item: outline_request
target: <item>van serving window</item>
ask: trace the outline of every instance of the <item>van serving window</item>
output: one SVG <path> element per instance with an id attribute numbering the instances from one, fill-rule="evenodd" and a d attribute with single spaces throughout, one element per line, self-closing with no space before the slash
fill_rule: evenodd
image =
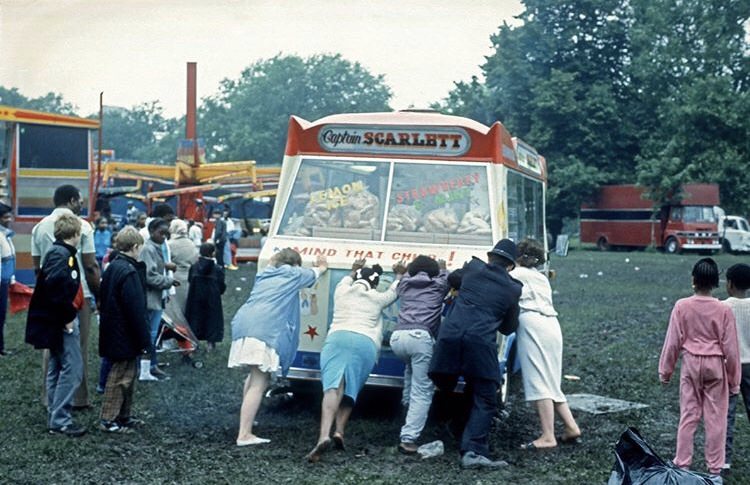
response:
<path id="1" fill-rule="evenodd" d="M 393 181 L 389 201 L 385 240 L 389 242 L 406 242 L 467 245 L 490 245 L 492 241 L 492 232 L 490 224 L 489 198 L 486 168 L 475 164 L 470 165 L 415 163 L 398 162 L 394 164 Z"/>
<path id="2" fill-rule="evenodd" d="M 341 239 L 380 240 L 390 164 L 386 162 L 303 159 L 285 208 L 279 231 L 283 235 Z"/>

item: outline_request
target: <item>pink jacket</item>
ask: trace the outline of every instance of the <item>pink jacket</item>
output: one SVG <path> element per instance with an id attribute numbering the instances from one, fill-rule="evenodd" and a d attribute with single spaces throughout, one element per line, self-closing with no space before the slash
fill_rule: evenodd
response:
<path id="1" fill-rule="evenodd" d="M 738 393 L 741 373 L 738 339 L 734 316 L 730 308 L 713 297 L 695 295 L 677 301 L 672 312 L 659 363 L 660 380 L 665 383 L 670 380 L 681 350 L 697 356 L 724 356 L 727 375 L 728 385 L 731 394 Z"/>

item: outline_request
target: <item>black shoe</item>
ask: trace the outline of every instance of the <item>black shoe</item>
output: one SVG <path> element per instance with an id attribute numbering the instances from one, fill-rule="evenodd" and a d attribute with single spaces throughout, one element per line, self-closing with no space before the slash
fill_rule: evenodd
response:
<path id="1" fill-rule="evenodd" d="M 120 427 L 125 428 L 134 428 L 143 425 L 144 421 L 140 419 L 131 416 L 127 418 L 120 418 L 115 421 Z"/>
<path id="2" fill-rule="evenodd" d="M 49 428 L 49 434 L 61 434 L 70 437 L 79 437 L 83 435 L 87 432 L 86 428 L 76 424 L 72 424 L 58 428 Z"/>
<path id="3" fill-rule="evenodd" d="M 100 430 L 110 433 L 124 433 L 131 432 L 131 430 L 118 424 L 117 422 L 113 421 L 105 420 L 101 420 L 99 426 Z"/>

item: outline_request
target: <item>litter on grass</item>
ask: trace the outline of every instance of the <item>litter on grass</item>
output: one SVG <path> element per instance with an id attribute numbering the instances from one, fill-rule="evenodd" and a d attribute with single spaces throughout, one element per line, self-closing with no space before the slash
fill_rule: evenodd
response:
<path id="1" fill-rule="evenodd" d="M 243 289 L 240 287 L 236 287 L 235 289 L 236 291 L 240 291 Z"/>
<path id="2" fill-rule="evenodd" d="M 596 415 L 640 409 L 648 407 L 648 405 L 640 403 L 632 402 L 601 396 L 589 394 L 570 394 L 565 396 L 568 400 L 568 404 L 571 409 L 583 411 Z"/>

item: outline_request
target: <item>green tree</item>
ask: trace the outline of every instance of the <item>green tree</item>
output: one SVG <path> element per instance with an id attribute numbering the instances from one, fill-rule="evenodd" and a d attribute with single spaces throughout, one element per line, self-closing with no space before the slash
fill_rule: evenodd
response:
<path id="1" fill-rule="evenodd" d="M 152 101 L 134 106 L 130 109 L 105 106 L 103 116 L 102 136 L 103 140 L 103 148 L 114 149 L 117 159 L 161 163 L 174 163 L 177 151 L 177 141 L 179 137 L 179 120 L 166 118 L 163 114 L 163 110 L 158 101 Z"/>
<path id="2" fill-rule="evenodd" d="M 491 39 L 495 51 L 482 67 L 486 81 L 484 86 L 477 82 L 459 83 L 444 102 L 444 107 L 450 112 L 472 117 L 486 113 L 492 114 L 478 120 L 489 123 L 499 119 L 515 135 L 532 144 L 547 159 L 549 168 L 548 226 L 554 234 L 559 232 L 564 218 L 577 215 L 581 202 L 591 196 L 601 183 L 622 180 L 632 175 L 637 151 L 636 139 L 628 130 L 630 124 L 624 108 L 630 92 L 624 80 L 628 48 L 628 12 L 622 0 L 526 0 L 526 9 L 519 17 L 523 24 L 515 28 L 504 23 Z M 484 111 L 476 106 L 484 103 Z"/>
<path id="3" fill-rule="evenodd" d="M 17 88 L 7 88 L 0 85 L 0 104 L 18 108 L 24 108 L 36 110 L 67 115 L 76 115 L 77 108 L 70 103 L 66 102 L 61 94 L 50 92 L 43 96 L 35 98 L 29 98 L 20 93 Z"/>
<path id="4" fill-rule="evenodd" d="M 750 207 L 747 195 L 750 188 L 750 175 L 745 168 L 750 155 L 750 60 L 748 56 L 750 50 L 744 26 L 750 18 L 750 5 L 747 1 L 691 0 L 638 1 L 633 4 L 637 19 L 632 30 L 634 50 L 632 73 L 642 95 L 640 136 L 643 140 L 643 148 L 638 160 L 639 183 L 650 188 L 655 197 L 662 197 L 688 182 L 714 182 L 720 184 L 722 204 L 729 212 L 747 213 Z"/>
<path id="5" fill-rule="evenodd" d="M 206 139 L 207 156 L 212 160 L 256 160 L 262 164 L 278 163 L 283 155 L 289 117 L 295 114 L 311 121 L 333 113 L 354 112 L 387 111 L 392 92 L 384 83 L 383 75 L 372 75 L 358 63 L 349 62 L 338 55 L 317 55 L 306 58 L 290 55 L 278 55 L 270 59 L 255 62 L 243 71 L 238 79 L 224 79 L 218 94 L 204 99 L 199 114 L 198 129 L 199 137 Z"/>

